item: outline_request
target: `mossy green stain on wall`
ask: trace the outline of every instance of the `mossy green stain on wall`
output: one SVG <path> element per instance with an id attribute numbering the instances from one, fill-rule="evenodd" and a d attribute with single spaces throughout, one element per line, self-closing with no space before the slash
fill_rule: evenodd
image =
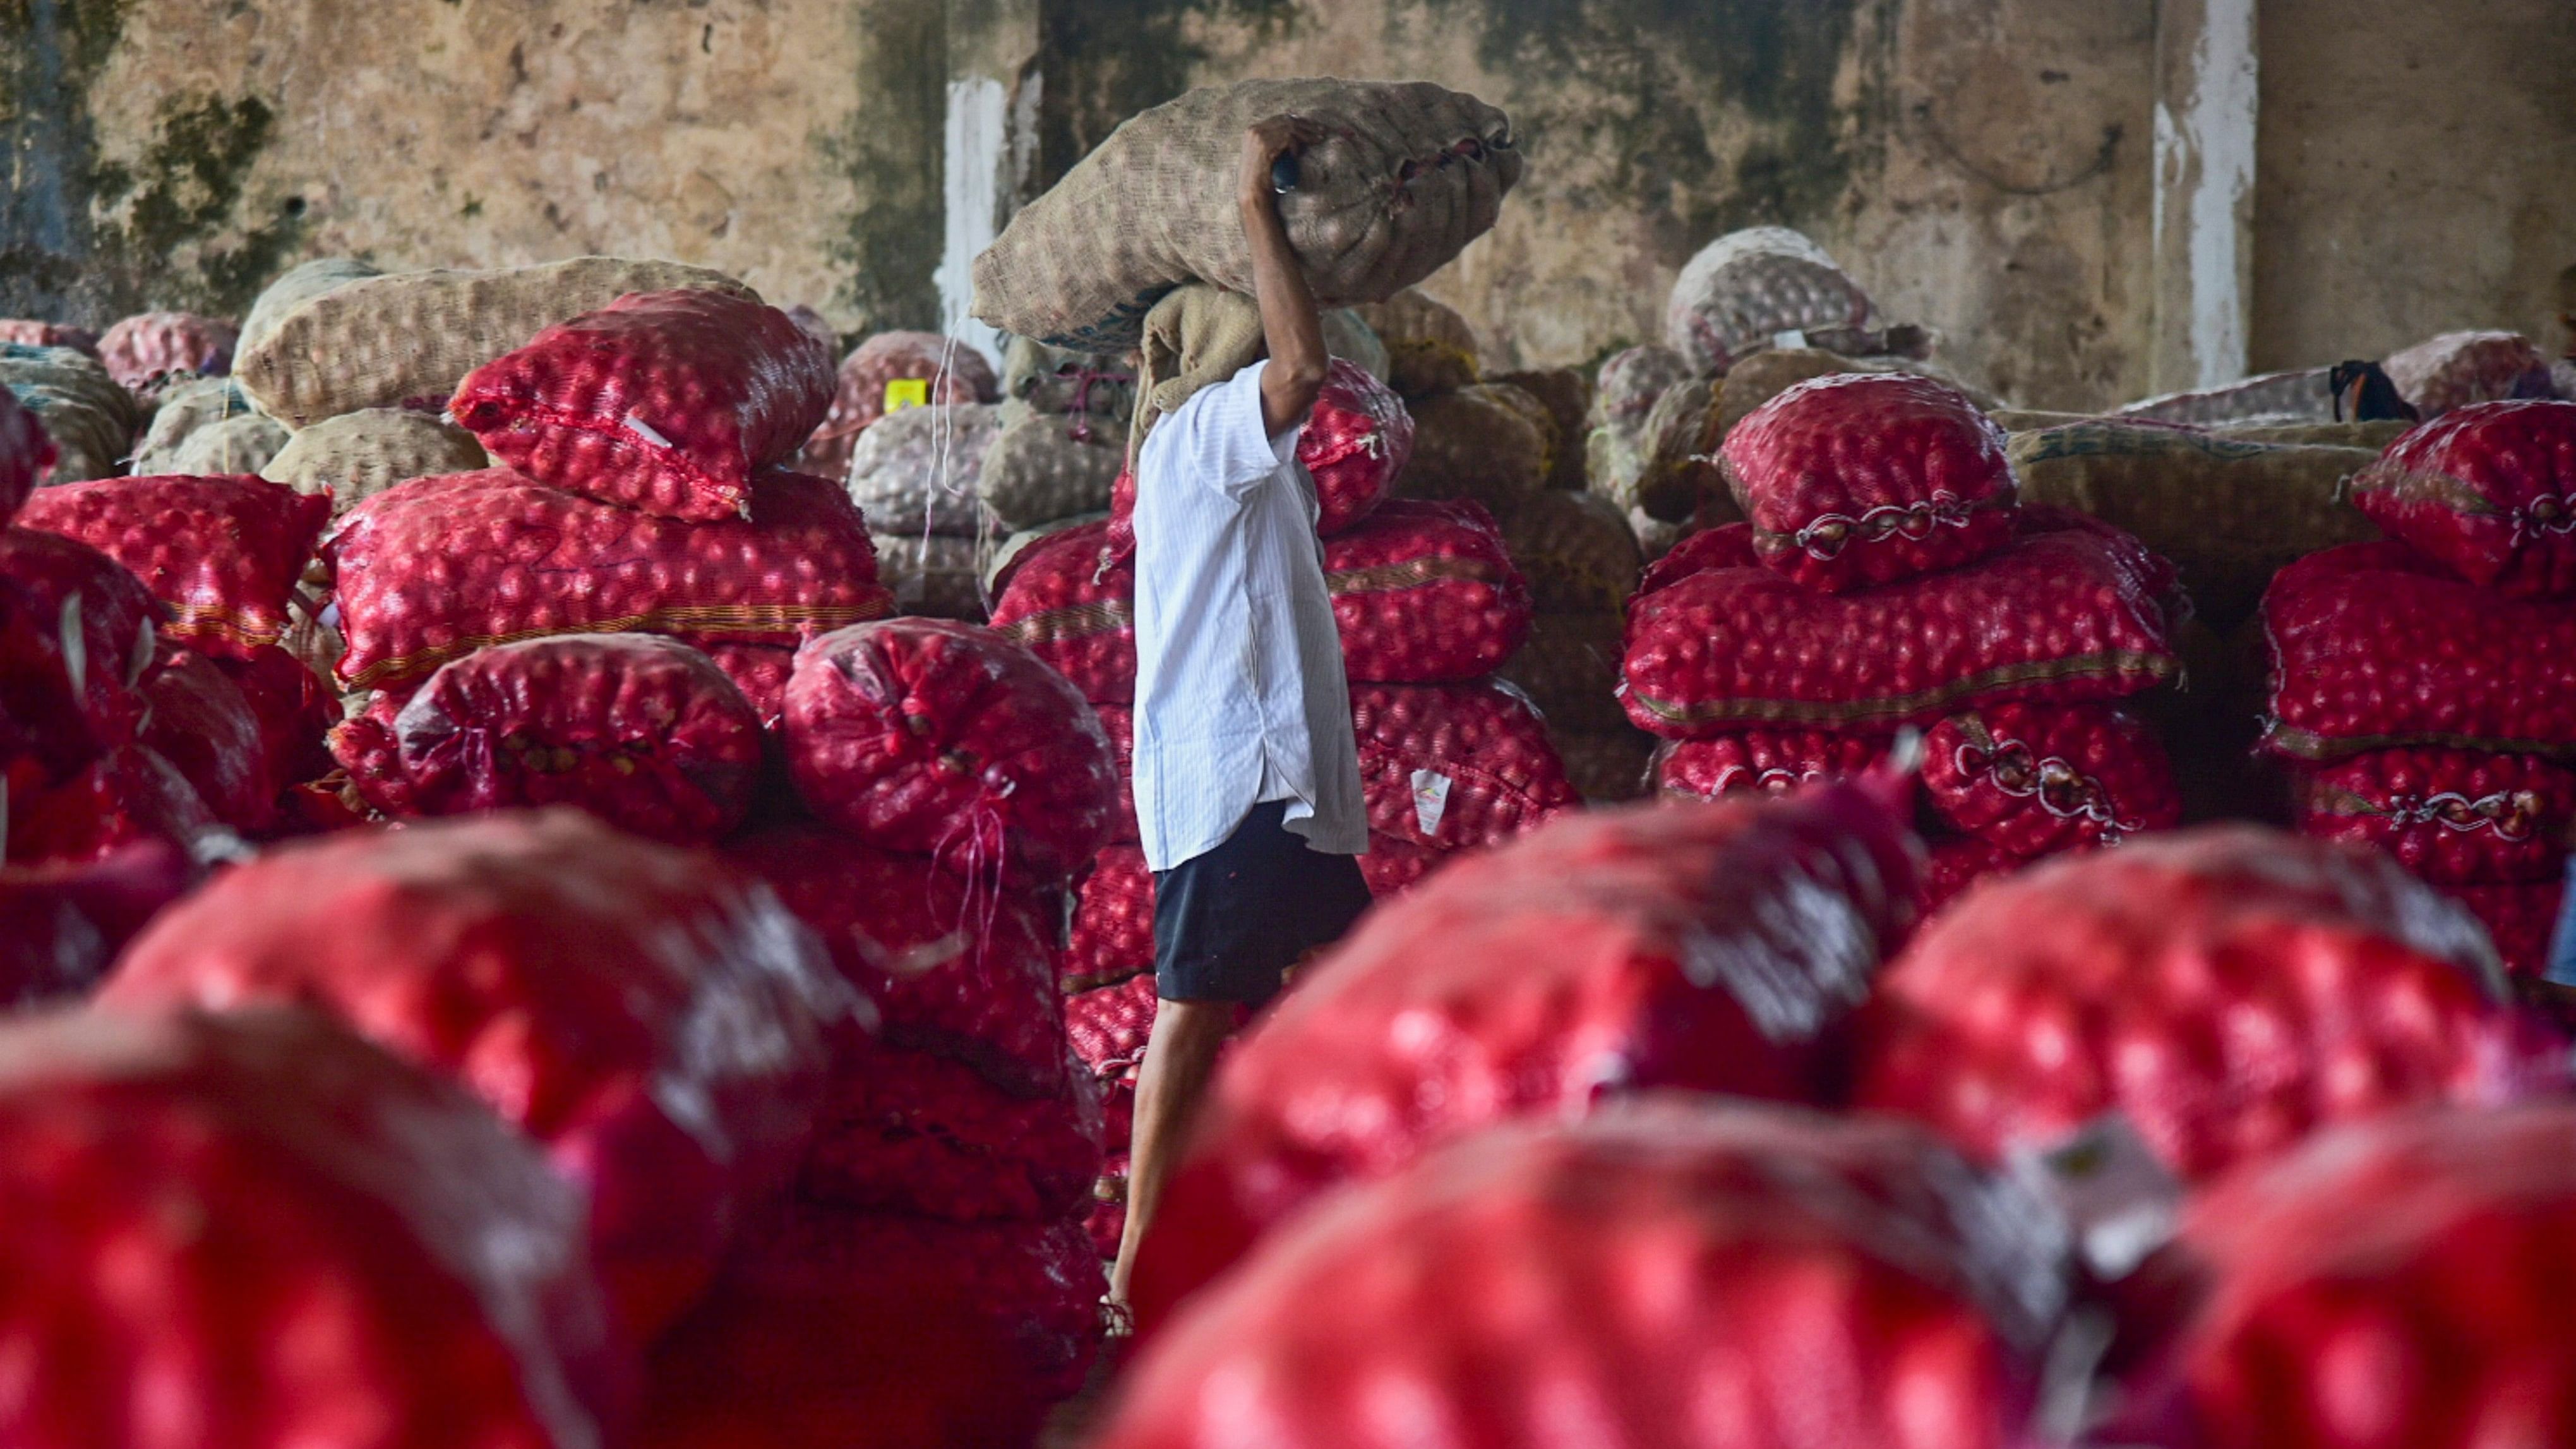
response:
<path id="1" fill-rule="evenodd" d="M 935 277 L 945 240 L 943 191 L 946 54 L 945 16 L 940 0 L 881 0 L 858 11 L 864 18 L 859 109 L 837 128 L 814 139 L 829 163 L 848 177 L 858 202 L 828 250 L 844 279 L 835 300 L 859 313 L 862 330 L 939 328 L 940 306 Z"/>
<path id="2" fill-rule="evenodd" d="M 275 112 L 258 97 L 175 98 L 161 108 L 150 141 L 134 164 L 100 163 L 93 172 L 97 259 L 111 277 L 126 278 L 140 306 L 182 306 L 220 316 L 238 315 L 289 262 L 303 227 L 301 199 L 288 197 L 261 221 L 242 217 L 247 174 L 274 132 Z M 192 264 L 184 270 L 168 270 L 169 259 L 194 244 Z"/>
<path id="3" fill-rule="evenodd" d="M 88 206 L 94 136 L 85 100 L 90 83 L 105 64 L 122 31 L 126 0 L 0 0 L 0 146 L 5 146 L 11 184 L 0 192 L 0 314 L 61 315 L 81 283 L 91 235 Z"/>
<path id="4" fill-rule="evenodd" d="M 1283 33 L 1298 22 L 1298 0 L 1044 0 L 1040 12 L 1040 70 L 1043 80 L 1039 109 L 1038 186 L 1050 186 L 1125 119 L 1186 92 L 1207 53 L 1189 34 L 1193 21 L 1254 27 L 1256 35 Z"/>

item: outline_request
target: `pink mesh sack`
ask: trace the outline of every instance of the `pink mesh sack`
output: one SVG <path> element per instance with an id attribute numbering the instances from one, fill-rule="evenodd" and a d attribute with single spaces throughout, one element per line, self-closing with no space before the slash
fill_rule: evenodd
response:
<path id="1" fill-rule="evenodd" d="M 800 470 L 838 479 L 847 472 L 857 437 L 886 414 L 889 394 L 900 383 L 921 383 L 920 405 L 990 404 L 1000 400 L 997 380 L 980 350 L 968 343 L 923 331 L 888 331 L 868 336 L 840 362 L 826 418 L 806 443 L 796 465 Z"/>
<path id="2" fill-rule="evenodd" d="M 2549 396 L 2549 361 L 2530 340 L 2517 333 L 2499 331 L 2467 331 L 2442 334 L 2389 355 L 2382 366 L 2402 397 L 2429 422 L 2459 407 L 2514 398 Z"/>
<path id="3" fill-rule="evenodd" d="M 1151 1034 L 1158 1001 L 1154 973 L 1148 969 L 1115 984 L 1097 987 L 1067 996 L 1065 1003 L 1066 1028 L 1077 1056 L 1101 1079 L 1116 1079 L 1138 1072 Z"/>
<path id="4" fill-rule="evenodd" d="M 786 686 L 792 674 L 796 650 L 785 646 L 732 643 L 710 643 L 702 646 L 710 659 L 724 672 L 752 707 L 765 730 L 778 730 L 783 722 Z"/>
<path id="5" fill-rule="evenodd" d="M 2141 832 L 2174 828 L 2180 823 L 2181 808 L 2172 766 L 2154 731 L 2125 711 L 2102 705 L 2053 706 L 2008 703 L 1974 708 L 1944 720 L 1927 734 L 1924 780 L 1930 805 L 1954 828 L 1998 846 L 2006 856 L 2025 860 L 2055 851 L 2116 844 Z"/>
<path id="6" fill-rule="evenodd" d="M 252 476 L 104 478 L 46 488 L 31 497 L 20 511 L 18 525 L 71 537 L 99 549 L 133 573 L 169 611 L 164 630 L 171 638 L 212 656 L 245 659 L 284 638 L 290 622 L 288 603 L 330 515 L 330 501 Z"/>
<path id="7" fill-rule="evenodd" d="M 1085 699 L 1100 704 L 1132 704 L 1137 666 L 1132 603 L 1134 589 L 1132 561 L 1107 562 L 1103 552 L 1109 525 L 1097 523 L 1070 528 L 1030 546 L 1017 561 L 992 608 L 991 627 L 1029 650 L 1075 685 Z"/>
<path id="8" fill-rule="evenodd" d="M 2427 881 L 2442 885 L 2508 884 L 2559 880 L 2576 817 L 2576 770 L 2541 757 L 2434 748 L 2372 750 L 2303 770 L 2296 800 L 2298 829 L 2304 835 L 2375 846 Z"/>
<path id="9" fill-rule="evenodd" d="M 1097 1092 L 1087 1072 L 1066 1070 L 1060 1091 L 1032 1099 L 1005 1092 L 972 1067 L 946 1058 L 881 1046 L 859 1045 L 840 1052 L 810 1152 L 798 1177 L 798 1192 L 817 1202 L 892 1210 L 958 1222 L 1050 1218 L 1072 1213 L 1086 1200 L 1100 1165 L 1102 1127 Z"/>
<path id="10" fill-rule="evenodd" d="M 1463 685 L 1354 685 L 1350 692 L 1370 828 L 1381 834 L 1447 850 L 1493 843 L 1537 826 L 1556 812 L 1580 805 L 1536 710 L 1510 686 L 1489 682 Z"/>
<path id="11" fill-rule="evenodd" d="M 1104 846 L 1078 891 L 1069 944 L 1063 956 L 1058 980 L 1068 997 L 1118 983 L 1154 969 L 1154 881 L 1140 848 L 1133 845 Z"/>
<path id="12" fill-rule="evenodd" d="M 283 786 L 272 770 L 272 759 L 261 722 L 241 688 L 213 660 L 193 652 L 164 648 L 158 667 L 142 688 L 149 710 L 140 740 L 179 770 L 215 818 L 239 831 L 254 832 L 269 827 Z"/>
<path id="13" fill-rule="evenodd" d="M 234 323 L 182 311 L 160 311 L 127 316 L 112 325 L 98 338 L 97 353 L 112 377 L 127 389 L 141 389 L 165 375 L 205 376 L 229 373 L 239 332 Z"/>
<path id="14" fill-rule="evenodd" d="M 753 478 L 791 460 L 825 416 L 834 390 L 829 349 L 782 312 L 749 298 L 704 289 L 625 294 L 603 309 L 548 327 L 522 347 L 476 369 L 463 380 L 448 407 L 458 424 L 475 434 L 496 461 L 546 485 L 667 517 L 701 521 L 751 517 Z"/>
<path id="15" fill-rule="evenodd" d="M 1476 503 L 1397 500 L 1324 546 L 1324 565 L 1348 677 L 1354 681 L 1433 683 L 1469 680 L 1494 672 L 1519 649 L 1531 626 L 1530 591 L 1487 512 Z"/>
<path id="16" fill-rule="evenodd" d="M 241 854 L 241 842 L 211 811 L 182 772 L 146 745 L 127 744 L 107 749 L 60 783 L 12 799 L 7 838 L 7 860 L 25 864 L 102 862 L 131 847 L 157 842 L 175 846 L 196 863 L 206 866 Z"/>
<path id="17" fill-rule="evenodd" d="M 2576 594 L 2576 401 L 2484 402 L 2460 408 L 2404 434 L 2349 482 L 2352 500 L 2381 529 L 2474 583 L 2520 597 Z"/>
<path id="18" fill-rule="evenodd" d="M 2474 916 L 2487 932 L 2509 975 L 2519 981 L 2537 981 L 2548 972 L 2565 889 L 2564 878 L 2510 884 L 2449 886 L 2444 893 Z"/>
<path id="19" fill-rule="evenodd" d="M 1843 734 L 1819 731 L 1749 730 L 1691 740 L 1666 742 L 1657 749 L 1652 767 L 1659 796 L 1669 799 L 1717 799 L 1732 795 L 1778 795 L 1807 785 L 1837 781 L 1858 775 L 1886 756 L 1890 740 L 1883 736 Z"/>

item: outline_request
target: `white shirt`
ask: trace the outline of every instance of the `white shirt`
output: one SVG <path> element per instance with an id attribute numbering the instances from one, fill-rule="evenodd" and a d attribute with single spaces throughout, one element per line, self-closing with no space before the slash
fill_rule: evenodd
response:
<path id="1" fill-rule="evenodd" d="M 1133 786 L 1147 865 L 1164 871 L 1222 844 L 1257 802 L 1286 799 L 1285 823 L 1317 851 L 1356 856 L 1367 849 L 1366 816 L 1339 637 L 1324 579 L 1314 483 L 1293 455 L 1301 424 L 1273 440 L 1263 422 L 1260 380 L 1267 362 L 1256 362 L 1225 382 L 1204 388 L 1157 424 L 1140 451 L 1136 508 L 1135 621 L 1138 661 L 1134 718 Z"/>

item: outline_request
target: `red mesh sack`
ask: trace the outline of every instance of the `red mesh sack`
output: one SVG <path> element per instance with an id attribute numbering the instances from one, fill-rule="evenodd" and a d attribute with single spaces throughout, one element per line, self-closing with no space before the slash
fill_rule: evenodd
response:
<path id="1" fill-rule="evenodd" d="M 2447 885 L 2502 884 L 2558 880 L 2576 818 L 2576 770 L 2532 755 L 2503 755 L 2439 748 L 2400 748 L 2366 752 L 2303 771 L 2297 797 L 2297 828 L 2304 835 L 2377 846 L 2426 881 Z"/>
<path id="2" fill-rule="evenodd" d="M 2517 980 L 2536 981 L 2547 975 L 2566 883 L 2561 879 L 2497 885 L 2454 885 L 2443 892 L 2473 915 L 2487 932 L 2509 975 Z"/>
<path id="3" fill-rule="evenodd" d="M 1571 814 L 1505 846 L 1448 864 L 1421 886 L 1373 908 L 1349 937 L 1310 969 L 1222 1064 L 1138 1263 L 1132 1301 L 1145 1328 L 1241 1257 L 1261 1234 L 1335 1183 L 1395 1173 L 1429 1148 L 1508 1118 L 1577 1116 L 1622 1091 L 1663 1086 L 1790 1100 L 1813 1091 L 1826 1035 L 1867 991 L 1881 951 L 1911 924 L 1915 886 L 1912 839 L 1885 802 L 1847 785 L 1762 804 L 1643 806 Z"/>
<path id="4" fill-rule="evenodd" d="M 42 320 L 11 318 L 0 320 L 0 343 L 6 343 L 51 348 L 60 347 L 71 348 L 96 358 L 100 337 L 84 328 Z"/>
<path id="5" fill-rule="evenodd" d="M 1141 840 L 1141 828 L 1137 817 L 1132 785 L 1133 719 L 1131 708 L 1097 703 L 1094 708 L 1111 746 L 1118 780 L 1116 815 L 1112 835 L 1113 843 L 1136 844 Z"/>
<path id="6" fill-rule="evenodd" d="M 1763 563 L 1812 588 L 1841 592 L 1963 564 L 1991 552 L 2012 538 L 2017 485 L 2004 451 L 2005 433 L 1963 394 L 1932 379 L 1908 374 L 1843 374 L 1810 379 L 1778 394 L 1727 432 L 1721 451 L 1728 483 L 1751 525 L 1754 550 Z"/>
<path id="7" fill-rule="evenodd" d="M 1134 589 L 1132 560 L 1106 561 L 1103 551 L 1109 525 L 1099 522 L 1065 530 L 1028 547 L 1016 562 L 993 605 L 990 626 L 1031 651 L 1074 684 L 1093 703 L 1127 705 L 1133 701 L 1137 663 L 1132 604 Z"/>
<path id="8" fill-rule="evenodd" d="M 614 634 L 541 638 L 493 646 L 447 664 L 411 695 L 388 726 L 403 778 L 400 788 L 370 802 L 391 814 L 441 816 L 529 806 L 574 805 L 629 833 L 677 844 L 708 843 L 734 830 L 748 812 L 763 760 L 761 724 L 748 702 L 707 656 L 685 644 L 652 635 Z M 388 727 L 363 714 L 339 727 L 343 734 Z"/>
<path id="9" fill-rule="evenodd" d="M 246 658 L 283 638 L 289 625 L 288 600 L 314 550 L 316 538 L 330 514 L 330 500 L 251 476 L 199 477 L 104 478 L 46 488 L 30 498 L 19 514 L 20 525 L 76 539 L 104 552 L 134 574 L 169 611 L 164 632 L 191 648 L 217 657 Z"/>
<path id="10" fill-rule="evenodd" d="M 553 810 L 337 834 L 281 847 L 232 870 L 160 916 L 129 950 L 97 999 L 119 1009 L 292 1000 L 325 1007 L 369 1040 L 461 1082 L 538 1143 L 589 1194 L 590 1240 L 619 1321 L 635 1343 L 647 1340 L 701 1289 L 741 1209 L 783 1176 L 803 1142 L 827 1063 L 822 1015 L 846 1010 L 847 999 L 813 941 L 765 888 L 749 886 L 697 855 L 620 835 L 575 812 Z"/>
<path id="11" fill-rule="evenodd" d="M 1502 666 L 1527 638 L 1531 619 L 1530 592 L 1486 509 L 1472 502 L 1400 500 L 1386 504 L 1365 522 L 1325 543 L 1324 566 L 1349 680 L 1436 683 L 1476 679 Z"/>
<path id="12" fill-rule="evenodd" d="M 1048 1096 L 1065 1090 L 1067 1038 L 1056 986 L 1051 924 L 1032 900 L 971 898 L 965 883 L 924 857 L 892 854 L 811 824 L 792 823 L 743 834 L 722 848 L 728 862 L 764 880 L 825 944 L 835 970 L 876 1004 L 880 1038 L 893 1046 L 963 1061 L 1015 1096 Z"/>
<path id="13" fill-rule="evenodd" d="M 2166 834 L 2047 863 L 1968 897 L 1931 924 L 1882 978 L 1858 1103 L 1923 1119 L 1981 1158 L 2068 1137 L 2103 1111 L 2120 1109 L 2169 1168 L 2190 1181 L 2277 1151 L 2324 1125 L 2416 1102 L 2497 1102 L 2517 1090 L 2542 1050 L 2504 999 L 2503 975 L 2487 942 L 2466 916 L 2383 857 L 2247 826 Z"/>
<path id="14" fill-rule="evenodd" d="M 821 479 L 772 472 L 754 488 L 752 518 L 690 525 L 550 489 L 498 470 L 408 481 L 367 500 L 346 516 L 324 552 L 332 567 L 347 647 L 338 669 L 348 689 L 413 682 L 479 647 L 547 634 L 643 631 L 672 634 L 696 643 L 734 642 L 791 645 L 820 632 L 887 614 L 892 599 L 876 581 L 875 557 L 862 520 L 842 489 Z"/>
<path id="15" fill-rule="evenodd" d="M 2181 821 L 2181 807 L 2172 765 L 2155 733 L 2126 711 L 2102 705 L 2049 706 L 2008 703 L 1978 707 L 1941 721 L 1926 737 L 1925 785 L 1932 807 L 1955 828 L 1996 845 L 2008 856 L 2024 859 L 2067 849 L 2117 844 L 2138 832 L 2175 828 Z"/>
<path id="16" fill-rule="evenodd" d="M 0 1437 L 29 1449 L 182 1444 L 217 1449 L 332 1443 L 411 1449 L 467 1444 L 562 1449 L 605 1443 L 623 1423 L 630 1375 L 605 1334 L 597 1288 L 581 1255 L 579 1194 L 473 1099 L 300 1011 L 130 1017 L 88 1012 L 28 1016 L 0 1031 L 0 1278 L 0 1328 L 19 1376 L 0 1411 Z"/>
<path id="17" fill-rule="evenodd" d="M 1749 526 L 1735 525 L 1704 536 L 1726 538 L 1736 561 L 1702 569 L 1632 601 L 1624 673 L 1629 717 L 1643 729 L 1677 738 L 1713 735 L 1758 724 L 1886 731 L 1907 723 L 1928 724 L 1965 706 L 2013 700 L 2068 703 L 2118 698 L 2170 678 L 2180 667 L 2167 642 L 2164 604 L 2172 570 L 2129 536 L 2101 525 L 2067 527 L 2024 508 L 2021 536 L 1973 564 L 1842 595 L 1821 594 L 1754 563 Z"/>
<path id="18" fill-rule="evenodd" d="M 1630 601 L 1631 606 L 1647 595 L 1661 590 L 1690 576 L 1710 569 L 1740 567 L 1749 561 L 1749 534 L 1720 525 L 1694 530 L 1656 558 L 1647 563 Z"/>
<path id="19" fill-rule="evenodd" d="M 799 1193 L 817 1202 L 912 1212 L 952 1221 L 1043 1218 L 1075 1212 L 1086 1198 L 1101 1161 L 1102 1123 L 1097 1093 L 1087 1073 L 1066 1070 L 1061 1091 L 1042 1098 L 1022 1098 L 1004 1092 L 970 1066 L 941 1057 L 877 1045 L 842 1052 L 798 1184 Z"/>
<path id="20" fill-rule="evenodd" d="M 199 875 L 186 853 L 166 841 L 149 841 L 123 848 L 96 862 L 0 865 L 0 1013 L 45 999 L 83 994 L 106 972 L 119 951 L 160 910 L 184 895 Z"/>
<path id="21" fill-rule="evenodd" d="M 13 862 L 99 862 L 123 849 L 148 842 L 172 843 L 199 863 L 209 864 L 240 853 L 241 843 L 204 802 L 187 778 L 159 753 L 140 745 L 122 745 L 104 752 L 61 783 L 11 800 L 7 824 L 7 859 Z"/>
<path id="22" fill-rule="evenodd" d="M 18 786 L 40 784 L 73 771 L 99 751 L 134 739 L 146 705 L 136 688 L 154 662 L 157 603 L 134 576 L 95 548 L 51 533 L 0 527 L 0 769 Z"/>
<path id="23" fill-rule="evenodd" d="M 1446 850 L 1495 843 L 1580 804 L 1535 709 L 1511 687 L 1490 682 L 1458 685 L 1355 685 L 1349 690 L 1370 828 L 1380 834 Z"/>
<path id="24" fill-rule="evenodd" d="M 190 651 L 163 649 L 158 668 L 142 689 L 149 710 L 140 742 L 174 765 L 216 819 L 241 831 L 259 831 L 271 824 L 282 785 L 272 772 L 272 760 L 260 719 L 239 686 L 209 658 Z"/>
<path id="25" fill-rule="evenodd" d="M 797 465 L 801 470 L 837 479 L 847 473 L 858 435 L 885 414 L 891 383 L 921 381 L 923 406 L 999 402 L 998 382 L 979 348 L 934 332 L 890 331 L 869 336 L 841 361 L 826 418 L 805 444 Z"/>
<path id="26" fill-rule="evenodd" d="M 0 392 L 0 429 L 0 526 L 9 523 L 29 493 L 49 476 L 59 453 L 33 412 L 23 407 L 5 387 Z"/>
<path id="27" fill-rule="evenodd" d="M 343 717 L 339 698 L 310 667 L 281 647 L 261 650 L 248 660 L 216 660 L 242 693 L 259 725 L 271 776 L 283 788 L 304 784 L 330 772 L 332 762 L 323 742 L 328 730 Z"/>
<path id="28" fill-rule="evenodd" d="M 779 646 L 746 644 L 708 643 L 703 650 L 729 678 L 751 706 L 765 729 L 776 730 L 783 726 L 786 685 L 793 672 L 795 649 Z"/>
<path id="29" fill-rule="evenodd" d="M 2349 482 L 2353 503 L 2385 532 L 2473 583 L 2516 597 L 2560 597 L 2576 592 L 2576 402 L 2548 400 L 2481 403 L 2457 409 L 2402 435 Z"/>
<path id="30" fill-rule="evenodd" d="M 2567 757 L 2576 741 L 2576 603 L 2511 599 L 2460 580 L 2400 543 L 2374 542 L 2325 550 L 2280 570 L 2265 596 L 2261 614 L 2271 665 L 2265 747 L 2279 754 L 2318 760 L 2404 744 Z"/>
<path id="31" fill-rule="evenodd" d="M 2548 359 L 2524 335 L 2502 331 L 2467 331 L 2442 334 L 2387 356 L 2382 366 L 2403 399 L 2430 421 L 2454 409 L 2483 402 L 2550 395 Z"/>
<path id="32" fill-rule="evenodd" d="M 1789 730 L 1751 730 L 1699 739 L 1667 742 L 1657 749 L 1653 766 L 1658 795 L 1668 799 L 1713 799 L 1742 794 L 1777 795 L 1811 784 L 1827 783 L 1856 776 L 1886 756 L 1890 742 L 1886 737 Z"/>
<path id="33" fill-rule="evenodd" d="M 397 725 L 401 710 L 411 691 L 379 691 L 369 697 L 363 707 L 327 732 L 327 746 L 338 768 L 346 775 L 349 786 L 366 809 L 381 817 L 403 817 L 417 814 L 409 773 L 402 764 Z"/>
<path id="34" fill-rule="evenodd" d="M 1153 969 L 1155 958 L 1154 931 L 1155 885 L 1140 848 L 1131 845 L 1106 846 L 1079 888 L 1068 947 L 1062 958 L 1058 981 L 1068 996 L 1111 985 Z"/>
<path id="35" fill-rule="evenodd" d="M 747 297 L 707 289 L 625 294 L 602 309 L 543 329 L 527 344 L 468 373 L 448 406 L 454 419 L 479 439 L 495 461 L 542 483 L 665 517 L 706 521 L 752 517 L 752 479 L 765 469 L 789 462 L 825 417 L 834 393 L 830 349 L 782 312 Z"/>
<path id="36" fill-rule="evenodd" d="M 1977 1174 L 1926 1134 L 1899 1124 L 1674 1098 L 1617 1107 L 1583 1123 L 1504 1126 L 1319 1208 L 1210 1293 L 1132 1364 L 1098 1443 L 1105 1449 L 1214 1449 L 1256 1438 L 1271 1449 L 1395 1449 L 1415 1445 L 1723 1445 L 1730 1449 L 1852 1449 L 1856 1446 L 2016 1449 L 2032 1443 L 2050 1334 L 2065 1293 L 2062 1239 L 2036 1201 Z"/>
<path id="37" fill-rule="evenodd" d="M 1367 851 L 1358 858 L 1358 864 L 1373 899 L 1381 899 L 1402 893 L 1422 881 L 1454 853 L 1419 844 L 1409 839 L 1371 831 Z"/>
<path id="38" fill-rule="evenodd" d="M 2455 1449 L 2564 1440 L 2576 1400 L 2576 1350 L 2565 1329 L 2567 1295 L 2576 1284 L 2576 1107 L 2555 1100 L 2494 1111 L 2419 1112 L 2337 1132 L 2266 1168 L 2231 1179 L 2192 1206 L 2175 1249 L 2196 1288 L 2182 1334 L 2130 1391 L 2138 1405 L 2117 1430 L 2119 1442 L 2230 1449 L 2299 1445 L 2328 1449 Z"/>
<path id="39" fill-rule="evenodd" d="M 884 848 L 933 856 L 974 869 L 1005 866 L 1031 884 L 1066 878 L 1105 843 L 1114 824 L 1117 781 L 1111 748 L 1095 714 L 1064 679 L 992 629 L 950 620 L 898 619 L 837 630 L 802 649 L 788 690 L 785 730 L 789 767 L 800 795 L 819 818 Z"/>
<path id="40" fill-rule="evenodd" d="M 1931 844 L 1927 850 L 1920 894 L 1922 916 L 1928 920 L 1982 881 L 2012 873 L 2025 863 L 1983 839 L 1946 839 Z"/>
<path id="41" fill-rule="evenodd" d="M 1115 1078 L 1138 1071 L 1150 1036 L 1158 1002 L 1154 975 L 1149 969 L 1114 985 L 1098 987 L 1067 996 L 1064 1007 L 1067 1030 L 1076 1054 L 1101 1078 Z"/>
<path id="42" fill-rule="evenodd" d="M 231 322 L 181 311 L 160 311 L 127 316 L 112 325 L 98 338 L 97 353 L 110 375 L 126 388 L 137 389 L 166 374 L 217 375 L 229 373 L 239 329 Z"/>

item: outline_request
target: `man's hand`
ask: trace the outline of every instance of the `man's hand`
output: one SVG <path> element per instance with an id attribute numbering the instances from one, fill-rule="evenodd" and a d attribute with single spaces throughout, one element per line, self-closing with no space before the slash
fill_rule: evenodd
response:
<path id="1" fill-rule="evenodd" d="M 1275 201 L 1271 172 L 1283 155 L 1294 155 L 1325 137 L 1324 128 L 1301 116 L 1281 115 L 1257 123 L 1245 133 L 1239 196 L 1269 360 L 1261 384 L 1265 427 L 1274 438 L 1307 419 L 1329 367 L 1318 307 L 1286 236 Z"/>
<path id="2" fill-rule="evenodd" d="M 1245 134 L 1239 181 L 1239 198 L 1247 207 L 1257 204 L 1267 209 L 1275 196 L 1274 175 L 1279 157 L 1300 153 L 1325 137 L 1323 127 L 1299 115 L 1280 115 L 1255 123 Z"/>

